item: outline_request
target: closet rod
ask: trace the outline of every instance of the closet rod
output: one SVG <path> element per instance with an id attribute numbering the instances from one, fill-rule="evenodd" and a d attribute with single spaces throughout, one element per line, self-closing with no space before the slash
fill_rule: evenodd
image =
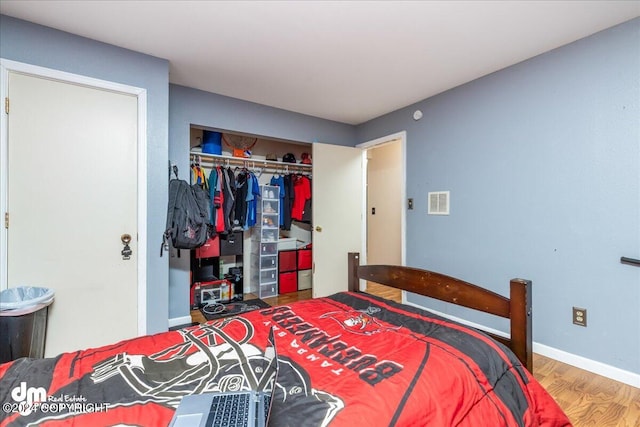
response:
<path id="1" fill-rule="evenodd" d="M 260 168 L 271 169 L 278 171 L 309 173 L 312 173 L 312 165 L 293 163 L 280 162 L 261 159 L 241 158 L 236 158 L 220 155 L 196 152 L 191 152 L 191 158 L 203 162 L 215 163 L 225 166 L 232 166 L 230 165 L 246 167 L 248 169 L 256 169 Z"/>
<path id="2" fill-rule="evenodd" d="M 620 260 L 621 263 L 624 263 L 637 266 L 640 266 L 640 259 L 636 259 L 627 257 L 621 257 Z"/>

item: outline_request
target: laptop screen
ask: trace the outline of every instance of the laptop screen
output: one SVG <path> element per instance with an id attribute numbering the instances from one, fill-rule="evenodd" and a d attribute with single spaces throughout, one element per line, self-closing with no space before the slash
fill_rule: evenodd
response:
<path id="1" fill-rule="evenodd" d="M 263 368 L 263 373 L 259 380 L 257 390 L 258 391 L 272 390 L 275 386 L 278 364 L 276 347 L 275 344 L 274 330 L 272 326 L 270 329 L 268 338 L 264 353 Z"/>
<path id="2" fill-rule="evenodd" d="M 264 424 L 267 425 L 271 411 L 277 382 L 278 370 L 279 372 L 278 360 L 273 326 L 271 327 L 269 333 L 268 339 L 264 354 L 264 362 L 265 366 L 264 370 L 266 382 L 263 388 L 260 388 L 261 384 L 259 386 L 259 390 L 269 390 L 269 392 L 264 394 L 264 408 L 265 412 L 264 417 Z"/>

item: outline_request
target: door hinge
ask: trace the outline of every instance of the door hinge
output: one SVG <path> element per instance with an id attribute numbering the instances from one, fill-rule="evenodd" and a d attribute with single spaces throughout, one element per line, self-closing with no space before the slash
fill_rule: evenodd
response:
<path id="1" fill-rule="evenodd" d="M 5 212 L 5 228 L 8 229 L 9 227 L 9 213 L 7 212 Z"/>
<path id="2" fill-rule="evenodd" d="M 7 96 L 5 99 L 5 113 L 8 114 L 9 114 L 9 99 Z"/>

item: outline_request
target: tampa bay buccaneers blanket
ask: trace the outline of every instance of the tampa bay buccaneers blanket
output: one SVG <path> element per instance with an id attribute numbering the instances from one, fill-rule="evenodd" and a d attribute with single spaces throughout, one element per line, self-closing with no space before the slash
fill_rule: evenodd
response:
<path id="1" fill-rule="evenodd" d="M 175 331 L 137 338 L 98 348 L 84 350 L 44 359 L 21 359 L 0 366 L 0 426 L 167 426 L 183 395 L 215 391 L 253 389 L 260 382 L 264 348 L 270 328 L 274 327 L 280 366 L 269 425 L 279 427 L 326 426 L 563 426 L 571 424 L 555 402 L 508 349 L 478 331 L 417 309 L 364 294 L 341 293 L 330 297 L 263 309 Z"/>

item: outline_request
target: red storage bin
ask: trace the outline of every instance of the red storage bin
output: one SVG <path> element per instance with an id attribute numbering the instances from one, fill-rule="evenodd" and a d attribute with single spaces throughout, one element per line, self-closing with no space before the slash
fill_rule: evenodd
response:
<path id="1" fill-rule="evenodd" d="M 300 249 L 296 252 L 298 252 L 297 260 L 298 270 L 312 269 L 312 249 Z"/>
<path id="2" fill-rule="evenodd" d="M 218 236 L 217 235 L 207 240 L 204 245 L 200 247 L 195 249 L 195 254 L 196 258 L 209 258 L 216 257 L 220 256 L 220 245 Z"/>
<path id="3" fill-rule="evenodd" d="M 279 293 L 281 294 L 295 292 L 297 291 L 297 271 L 291 271 L 293 272 L 281 273 L 279 275 Z"/>
<path id="4" fill-rule="evenodd" d="M 296 270 L 296 250 L 283 250 L 279 251 L 278 264 L 278 268 L 279 272 L 283 272 L 292 271 Z"/>

